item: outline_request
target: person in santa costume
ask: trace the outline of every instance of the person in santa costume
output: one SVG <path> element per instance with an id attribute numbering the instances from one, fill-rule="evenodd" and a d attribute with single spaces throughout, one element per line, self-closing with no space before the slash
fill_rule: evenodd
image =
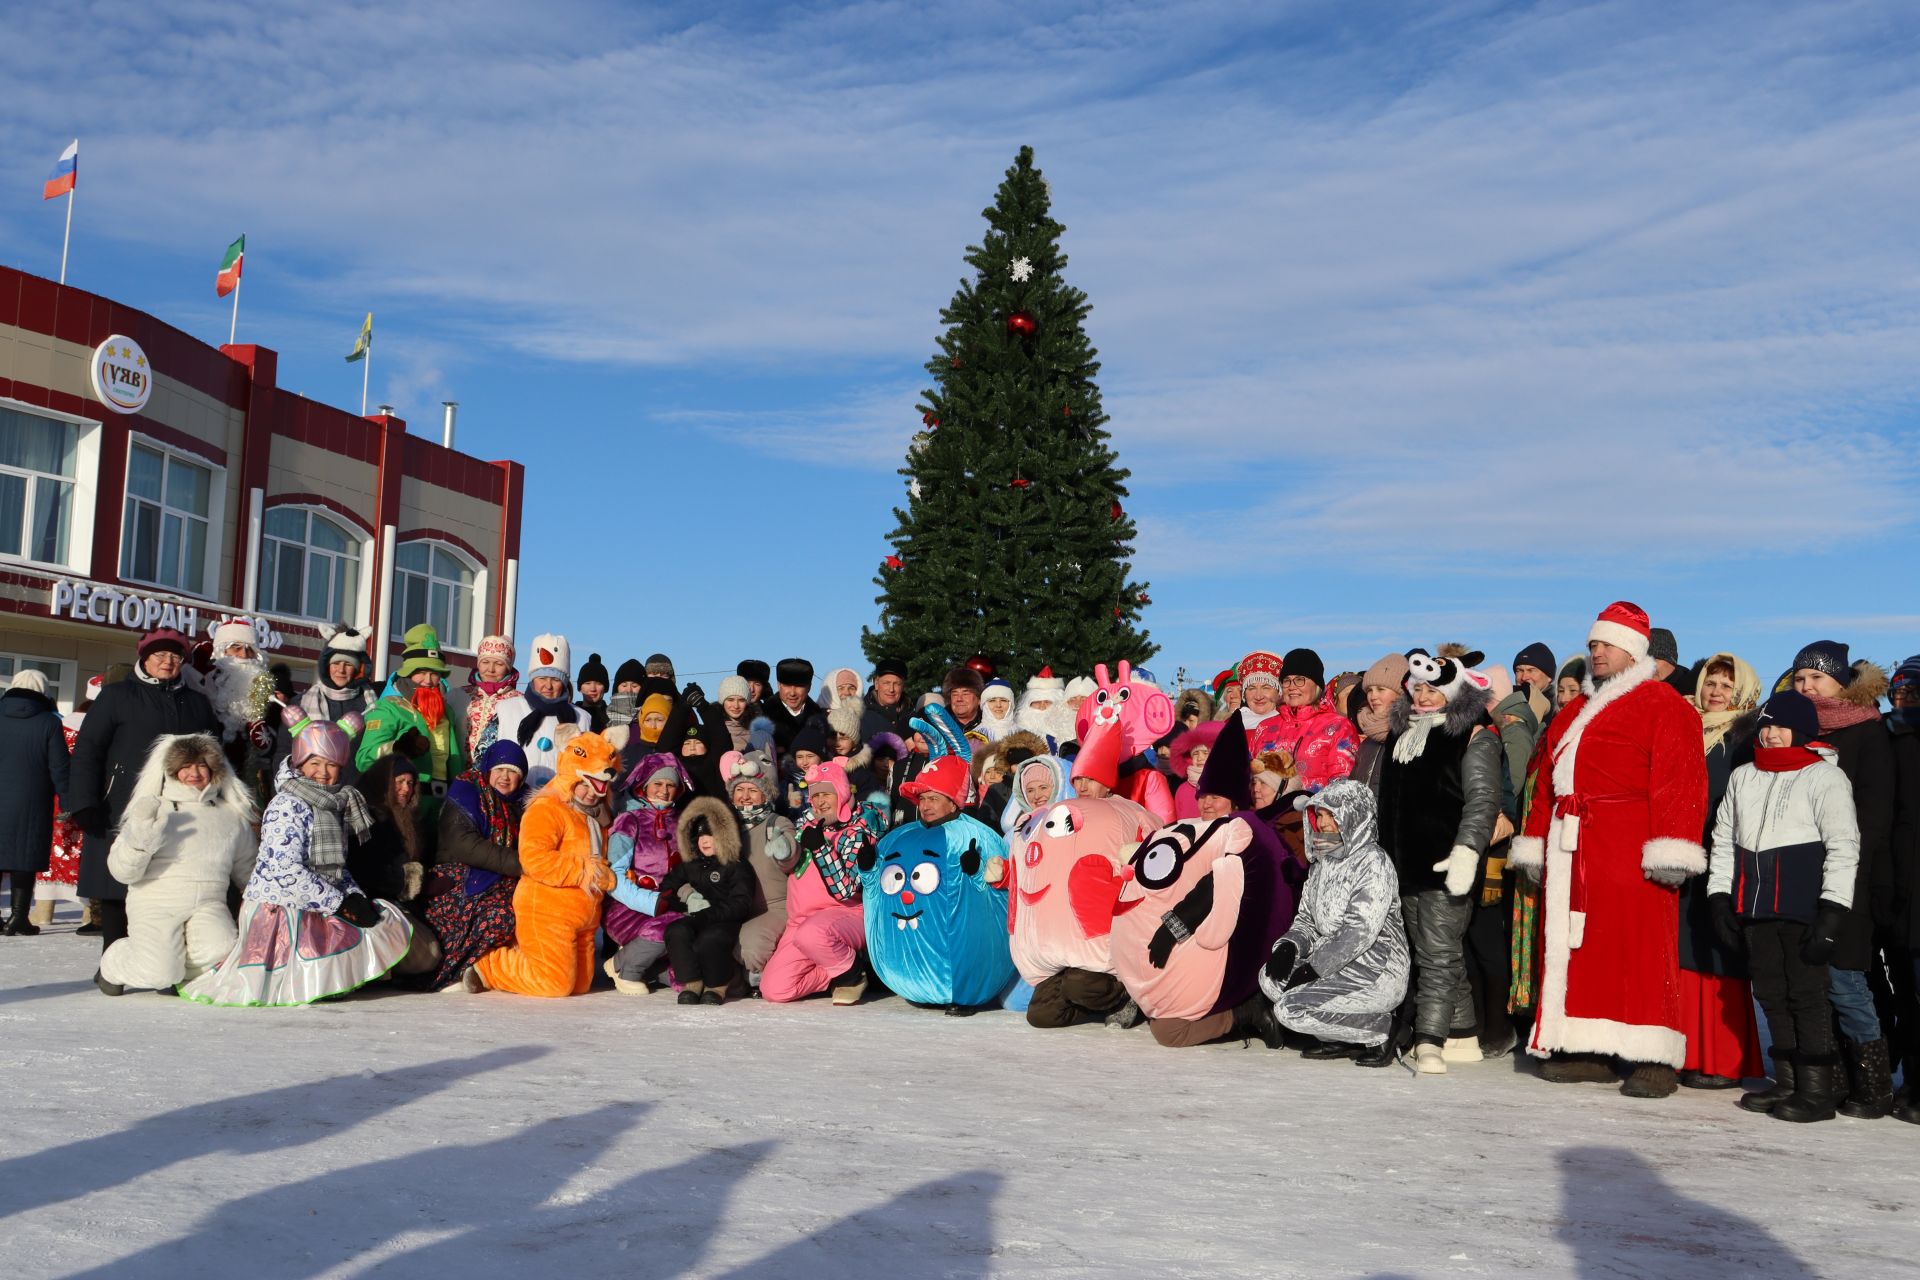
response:
<path id="1" fill-rule="evenodd" d="M 1665 1097 L 1677 1089 L 1676 1072 L 1686 1059 L 1678 970 L 1678 885 L 1707 868 L 1703 844 L 1707 781 L 1699 715 L 1678 693 L 1655 676 L 1646 611 L 1618 601 L 1602 611 L 1589 633 L 1589 672 L 1582 693 L 1556 717 L 1543 739 L 1541 774 L 1523 832 L 1514 842 L 1509 862 L 1541 883 L 1541 971 L 1530 1053 L 1547 1059 L 1541 1075 L 1552 1082 L 1613 1082 L 1613 1058 L 1631 1068 L 1621 1092 L 1633 1097 Z"/>

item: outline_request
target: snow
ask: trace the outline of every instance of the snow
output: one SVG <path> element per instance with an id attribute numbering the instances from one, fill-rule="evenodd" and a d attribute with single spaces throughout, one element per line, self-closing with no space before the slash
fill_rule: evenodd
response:
<path id="1" fill-rule="evenodd" d="M 1919 1249 L 1920 1129 L 1890 1120 L 1794 1126 L 1740 1112 L 1727 1092 L 1636 1102 L 1600 1086 L 1549 1086 L 1504 1059 L 1429 1079 L 1235 1046 L 1161 1050 L 1143 1030 L 1033 1031 L 1014 1013 L 953 1019 L 888 998 L 856 1008 L 743 1002 L 716 1009 L 601 991 L 573 1000 L 377 993 L 303 1010 L 216 1010 L 142 992 L 109 1001 L 90 985 L 98 948 L 64 922 L 35 939 L 0 939 L 0 1210 L 9 1276 L 258 1277 L 410 1276 L 525 1277 L 1411 1276 L 1570 1275 L 1676 1277 L 1912 1274 Z"/>

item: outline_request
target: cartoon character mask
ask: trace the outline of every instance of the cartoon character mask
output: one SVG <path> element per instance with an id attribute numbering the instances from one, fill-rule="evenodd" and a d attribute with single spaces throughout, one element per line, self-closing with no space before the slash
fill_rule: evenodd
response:
<path id="1" fill-rule="evenodd" d="M 1141 805 L 1118 797 L 1096 799 L 1081 797 L 1043 807 L 1011 850 L 1015 881 L 1008 924 L 1013 958 L 1023 978 L 1034 986 L 1066 968 L 1111 973 L 1110 935 L 1116 912 L 1136 909 L 1144 899 L 1138 897 L 1123 905 L 1118 900 L 1132 872 L 1127 862 L 1158 825 L 1155 817 Z"/>
<path id="2" fill-rule="evenodd" d="M 546 791 L 563 799 L 570 799 L 575 785 L 584 781 L 590 787 L 595 803 L 605 798 L 619 770 L 620 759 L 618 750 L 601 735 L 588 732 L 574 735 L 562 747 L 553 779 L 546 786 Z"/>
<path id="3" fill-rule="evenodd" d="M 902 997 L 917 1004 L 975 1006 L 991 1003 L 1011 984 L 1014 974 L 1007 933 L 1007 891 L 991 887 L 984 879 L 986 863 L 1007 853 L 999 834 L 964 813 L 932 828 L 916 821 L 901 825 L 860 856 L 869 960 L 884 983 Z"/>

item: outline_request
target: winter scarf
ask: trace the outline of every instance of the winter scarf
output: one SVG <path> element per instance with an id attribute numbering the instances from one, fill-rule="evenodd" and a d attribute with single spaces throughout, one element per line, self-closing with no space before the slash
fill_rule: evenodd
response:
<path id="1" fill-rule="evenodd" d="M 1881 720 L 1881 714 L 1876 705 L 1817 695 L 1809 695 L 1818 713 L 1821 733 L 1828 733 L 1864 722 Z"/>
<path id="2" fill-rule="evenodd" d="M 1825 758 L 1807 746 L 1796 745 L 1782 748 L 1755 747 L 1754 766 L 1762 772 L 1775 773 L 1793 772 L 1820 762 Z"/>
<path id="3" fill-rule="evenodd" d="M 1390 706 L 1388 711 L 1375 712 L 1370 705 L 1363 705 L 1355 716 L 1355 724 L 1365 739 L 1375 742 L 1383 742 L 1388 735 L 1390 726 Z"/>
<path id="4" fill-rule="evenodd" d="M 878 811 L 869 806 L 860 806 L 850 821 L 830 827 L 810 810 L 798 824 L 797 832 L 802 853 L 790 875 L 798 877 L 810 862 L 818 867 L 822 880 L 837 901 L 850 905 L 861 902 L 861 876 L 857 860 L 862 849 L 878 838 L 880 825 Z M 822 828 L 822 843 L 817 850 L 809 849 L 805 835 L 812 828 Z"/>
<path id="5" fill-rule="evenodd" d="M 1393 745 L 1393 759 L 1402 765 L 1411 763 L 1423 756 L 1430 733 L 1446 719 L 1445 710 L 1415 714 L 1410 718 L 1407 729 Z"/>
<path id="6" fill-rule="evenodd" d="M 1354 717 L 1355 725 L 1366 739 L 1375 742 L 1384 742 L 1390 731 L 1391 703 L 1387 711 L 1375 713 L 1365 701 L 1366 690 L 1370 687 L 1387 687 L 1397 691 L 1403 688 L 1409 669 L 1408 660 L 1401 653 L 1390 653 L 1372 664 L 1362 676 L 1359 691 L 1363 702 Z"/>
<path id="7" fill-rule="evenodd" d="M 486 744 L 480 743 L 480 737 L 486 725 L 494 718 L 497 705 L 501 699 L 516 692 L 517 672 L 510 672 L 506 678 L 498 681 L 484 681 L 471 677 L 467 685 L 469 698 L 467 709 L 469 757 L 477 758 Z"/>
<path id="8" fill-rule="evenodd" d="M 355 838 L 364 838 L 371 831 L 373 820 L 369 809 L 359 790 L 349 786 L 324 786 L 302 775 L 294 774 L 283 779 L 278 789 L 307 805 L 314 815 L 306 861 L 311 869 L 330 878 L 336 878 L 345 869 L 349 829 Z"/>
<path id="9" fill-rule="evenodd" d="M 773 813 L 773 807 L 769 802 L 755 805 L 743 806 L 735 806 L 735 811 L 746 828 L 751 830 L 767 820 Z"/>
<path id="10" fill-rule="evenodd" d="M 570 689 L 563 689 L 562 697 L 550 701 L 529 690 L 522 693 L 530 709 L 517 728 L 516 736 L 520 746 L 527 747 L 547 719 L 554 718 L 558 724 L 577 724 L 577 709 L 573 706 Z"/>
<path id="11" fill-rule="evenodd" d="M 469 784 L 475 794 L 469 799 L 466 788 L 450 791 L 448 796 L 474 824 L 477 831 L 496 847 L 510 849 L 518 847 L 519 816 L 502 796 L 490 785 L 486 774 L 477 766 L 461 775 L 459 781 Z M 467 897 L 476 897 L 502 877 L 498 873 L 468 866 L 463 881 L 463 889 Z"/>

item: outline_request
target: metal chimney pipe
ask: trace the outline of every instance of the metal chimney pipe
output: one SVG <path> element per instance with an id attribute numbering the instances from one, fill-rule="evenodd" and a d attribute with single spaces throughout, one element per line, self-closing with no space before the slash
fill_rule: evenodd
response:
<path id="1" fill-rule="evenodd" d="M 443 402 L 444 411 L 443 430 L 443 446 L 449 449 L 454 448 L 455 434 L 455 422 L 458 403 L 450 400 Z"/>
<path id="2" fill-rule="evenodd" d="M 381 404 L 376 406 L 377 412 L 376 416 L 392 417 L 394 407 L 387 404 Z"/>

